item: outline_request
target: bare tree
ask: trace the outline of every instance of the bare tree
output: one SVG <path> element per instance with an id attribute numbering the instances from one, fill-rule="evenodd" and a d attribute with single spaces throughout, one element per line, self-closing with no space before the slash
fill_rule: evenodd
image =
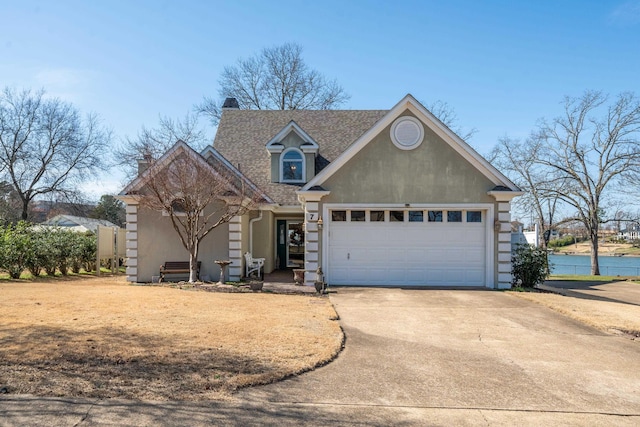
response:
<path id="1" fill-rule="evenodd" d="M 151 128 L 143 127 L 136 137 L 125 137 L 117 151 L 117 164 L 125 173 L 128 180 L 133 179 L 137 172 L 136 165 L 130 161 L 134 159 L 143 159 L 151 162 L 159 158 L 179 140 L 183 141 L 198 150 L 202 149 L 206 144 L 206 134 L 200 126 L 198 115 L 188 113 L 182 118 L 174 119 L 164 116 L 160 116 L 158 126 Z"/>
<path id="2" fill-rule="evenodd" d="M 190 282 L 196 281 L 198 253 L 201 241 L 215 228 L 230 221 L 234 216 L 242 215 L 254 207 L 260 198 L 255 187 L 223 160 L 212 157 L 207 161 L 183 142 L 179 141 L 165 156 L 153 163 L 141 177 L 144 185 L 139 193 L 140 206 L 168 214 L 172 225 L 179 237 L 182 244 L 189 254 L 190 262 Z"/>
<path id="3" fill-rule="evenodd" d="M 20 218 L 20 204 L 11 184 L 5 181 L 0 181 L 0 227 L 9 224 L 18 222 Z"/>
<path id="4" fill-rule="evenodd" d="M 221 114 L 222 100 L 227 97 L 235 97 L 241 109 L 291 110 L 298 109 L 334 109 L 351 98 L 335 80 L 329 80 L 316 70 L 309 68 L 302 57 L 302 47 L 294 43 L 286 43 L 280 46 L 265 48 L 258 54 L 247 59 L 239 59 L 235 66 L 226 66 L 218 82 L 220 86 L 218 93 L 220 99 L 206 98 L 195 108 L 200 112 L 206 114 L 214 124 L 218 124 Z"/>
<path id="5" fill-rule="evenodd" d="M 557 193 L 548 191 L 548 170 L 536 162 L 543 145 L 537 140 L 529 140 L 522 142 L 505 136 L 499 140 L 490 155 L 491 160 L 499 169 L 513 180 L 516 185 L 524 191 L 524 195 L 518 198 L 516 203 L 524 210 L 533 214 L 538 224 L 539 241 L 543 243 L 542 247 L 546 249 L 550 233 L 555 224 L 555 216 L 559 200 Z M 547 183 L 544 189 L 541 185 L 543 182 Z M 558 181 L 562 187 L 562 180 Z"/>
<path id="6" fill-rule="evenodd" d="M 60 194 L 67 195 L 79 193 L 78 184 L 99 170 L 105 169 L 108 163 L 105 159 L 107 153 L 106 148 L 111 139 L 111 132 L 103 127 L 96 115 L 89 115 L 82 119 L 77 109 L 70 104 L 57 99 L 46 98 L 43 90 L 36 92 L 25 90 L 18 92 L 7 87 L 0 96 L 0 178 L 9 182 L 21 201 L 21 218 L 27 220 L 30 203 L 38 196 Z"/>
<path id="7" fill-rule="evenodd" d="M 640 102 L 633 93 L 621 93 L 611 105 L 605 106 L 608 97 L 600 92 L 587 91 L 579 98 L 568 97 L 564 98 L 564 115 L 549 122 L 542 121 L 537 132 L 531 137 L 535 144 L 539 144 L 534 163 L 542 167 L 548 174 L 546 179 L 538 184 L 537 189 L 544 193 L 556 196 L 575 211 L 574 219 L 582 223 L 587 231 L 591 246 L 591 274 L 600 275 L 598 259 L 598 234 L 602 222 L 607 221 L 603 208 L 609 195 L 608 191 L 619 182 L 625 173 L 638 169 L 640 162 Z"/>
<path id="8" fill-rule="evenodd" d="M 463 129 L 458 123 L 458 116 L 453 107 L 445 101 L 437 100 L 429 104 L 425 104 L 428 110 L 450 129 L 458 135 L 462 139 L 468 142 L 478 130 L 475 128 L 468 130 Z"/>

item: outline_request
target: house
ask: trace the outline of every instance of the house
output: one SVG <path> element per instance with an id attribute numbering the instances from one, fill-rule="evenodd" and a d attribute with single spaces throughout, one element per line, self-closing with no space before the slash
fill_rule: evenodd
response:
<path id="1" fill-rule="evenodd" d="M 178 151 L 200 156 L 211 164 L 223 165 L 262 193 L 262 202 L 258 208 L 217 228 L 200 246 L 201 273 L 216 278 L 220 271 L 214 259 L 231 260 L 229 274 L 232 281 L 242 278 L 245 252 L 265 259 L 265 272 L 290 268 L 304 268 L 306 285 L 312 285 L 320 271 L 329 285 L 392 286 L 439 286 L 509 288 L 511 280 L 511 232 L 510 201 L 522 193 L 516 186 L 434 116 L 410 94 L 388 110 L 303 110 L 283 111 L 239 110 L 233 99 L 227 99 L 212 147 L 197 154 L 182 142 L 177 144 L 157 163 L 166 162 Z M 150 170 L 146 170 L 122 191 L 119 198 L 127 204 L 127 234 L 128 280 L 135 282 L 148 282 L 164 261 L 189 259 L 167 218 L 140 207 L 136 194 Z"/>
<path id="2" fill-rule="evenodd" d="M 96 233 L 98 226 L 118 228 L 118 226 L 106 220 L 69 215 L 57 215 L 37 225 L 39 226 L 45 226 L 65 228 L 72 231 L 83 232 L 91 231 L 91 232 Z"/>
<path id="3" fill-rule="evenodd" d="M 628 241 L 639 240 L 640 238 L 640 224 L 634 223 L 629 223 L 626 229 L 620 230 L 617 237 Z"/>
<path id="4" fill-rule="evenodd" d="M 511 221 L 511 237 L 512 249 L 515 249 L 515 245 L 529 244 L 530 245 L 536 247 L 540 246 L 538 227 L 538 223 L 534 224 L 534 230 L 524 231 L 524 224 L 518 221 Z"/>
<path id="5" fill-rule="evenodd" d="M 43 200 L 35 200 L 30 209 L 29 216 L 31 221 L 35 223 L 41 223 L 47 220 L 47 218 L 52 219 L 59 215 L 79 217 L 85 218 L 93 212 L 96 206 L 89 204 L 71 203 L 67 202 Z"/>

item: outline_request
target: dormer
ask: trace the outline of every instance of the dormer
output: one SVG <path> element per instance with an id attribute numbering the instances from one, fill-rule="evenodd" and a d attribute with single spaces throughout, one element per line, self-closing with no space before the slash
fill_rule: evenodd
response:
<path id="1" fill-rule="evenodd" d="M 271 181 L 280 183 L 301 184 L 306 183 L 314 177 L 315 173 L 315 157 L 318 152 L 319 146 L 296 122 L 290 121 L 283 129 L 266 144 L 267 151 L 269 152 L 271 160 Z"/>

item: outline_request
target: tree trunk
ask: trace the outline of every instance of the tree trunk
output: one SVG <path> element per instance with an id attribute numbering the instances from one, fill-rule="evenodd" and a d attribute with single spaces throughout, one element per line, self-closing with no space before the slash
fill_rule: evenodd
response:
<path id="1" fill-rule="evenodd" d="M 194 283 L 198 280 L 197 271 L 197 248 L 196 250 L 192 250 L 190 253 L 190 274 L 189 281 L 190 283 Z"/>
<path id="2" fill-rule="evenodd" d="M 591 275 L 600 275 L 599 265 L 598 252 L 598 238 L 597 231 L 595 236 L 591 235 Z"/>
<path id="3" fill-rule="evenodd" d="M 196 238 L 196 241 L 191 240 L 191 247 L 189 250 L 189 269 L 191 270 L 189 273 L 189 283 L 194 283 L 198 281 L 198 248 L 200 243 Z"/>
<path id="4" fill-rule="evenodd" d="M 29 199 L 23 199 L 22 202 L 22 209 L 21 218 L 23 221 L 27 221 L 28 217 L 28 213 Z"/>

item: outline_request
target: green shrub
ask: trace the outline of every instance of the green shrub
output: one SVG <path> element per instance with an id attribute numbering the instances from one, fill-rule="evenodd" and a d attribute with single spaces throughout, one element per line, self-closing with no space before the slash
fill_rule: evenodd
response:
<path id="1" fill-rule="evenodd" d="M 529 288 L 537 285 L 543 283 L 546 278 L 549 274 L 549 265 L 546 250 L 525 244 L 521 245 L 517 245 L 512 254 L 512 286 Z"/>
<path id="2" fill-rule="evenodd" d="M 83 268 L 87 271 L 91 271 L 94 269 L 96 256 L 96 236 L 90 232 L 85 233 L 75 233 L 72 240 L 71 255 L 71 268 L 74 273 L 79 273 L 81 268 Z"/>
<path id="3" fill-rule="evenodd" d="M 28 223 L 22 221 L 15 225 L 9 225 L 1 230 L 0 239 L 0 269 L 8 272 L 11 278 L 15 279 L 19 278 L 22 272 L 26 269 L 29 250 L 30 246 L 29 241 Z"/>
<path id="4" fill-rule="evenodd" d="M 552 248 L 555 248 L 567 246 L 574 243 L 576 240 L 574 240 L 574 236 L 564 236 L 564 237 L 556 239 L 549 241 L 548 246 Z M 580 239 L 579 239 L 576 241 L 580 241 Z"/>
<path id="5" fill-rule="evenodd" d="M 35 277 L 39 276 L 45 268 L 47 252 L 47 248 L 46 243 L 43 238 L 43 232 L 30 230 L 29 233 L 29 246 L 27 256 L 27 262 L 26 266 L 30 273 Z"/>

